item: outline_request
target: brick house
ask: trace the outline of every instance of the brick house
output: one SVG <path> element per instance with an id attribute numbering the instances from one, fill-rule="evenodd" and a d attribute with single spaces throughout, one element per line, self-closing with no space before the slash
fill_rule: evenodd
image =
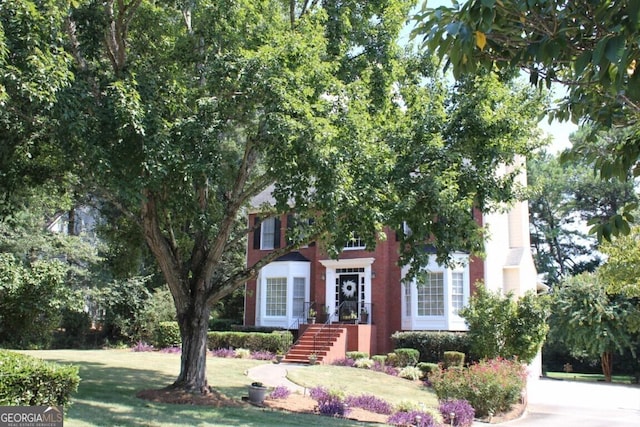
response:
<path id="1" fill-rule="evenodd" d="M 438 265 L 434 255 L 426 269 L 424 283 L 404 282 L 407 270 L 398 266 L 398 243 L 392 230 L 386 229 L 387 239 L 378 243 L 374 251 L 367 251 L 358 239 L 351 240 L 338 259 L 330 259 L 315 243 L 283 256 L 263 267 L 256 278 L 246 283 L 244 323 L 248 325 L 285 328 L 299 333 L 302 349 L 292 349 L 285 359 L 303 361 L 312 352 L 325 362 L 344 357 L 345 351 L 364 351 L 370 354 L 384 354 L 392 350 L 391 335 L 397 331 L 425 330 L 440 331 L 462 331 L 466 329 L 464 321 L 457 313 L 468 301 L 477 281 L 484 281 L 489 288 L 520 295 L 530 289 L 536 289 L 537 275 L 530 250 L 527 202 L 518 202 L 507 211 L 488 214 L 475 213 L 476 222 L 489 228 L 489 238 L 485 243 L 486 256 L 482 259 L 461 252 L 453 255 L 459 263 L 453 268 Z M 247 265 L 252 265 L 286 240 L 287 222 L 292 217 L 270 218 L 260 221 L 256 213 L 250 213 L 249 224 L 258 224 L 250 235 L 247 253 Z M 259 206 L 270 198 L 270 194 L 266 193 L 258 197 L 254 205 Z M 330 343 L 321 348 L 319 341 Z M 527 184 L 523 174 L 520 182 Z"/>

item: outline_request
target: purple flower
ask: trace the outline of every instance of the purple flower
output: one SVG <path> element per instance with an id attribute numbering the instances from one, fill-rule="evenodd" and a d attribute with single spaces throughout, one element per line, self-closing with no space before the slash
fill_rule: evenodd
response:
<path id="1" fill-rule="evenodd" d="M 392 413 L 392 405 L 384 400 L 372 395 L 364 394 L 359 396 L 349 396 L 345 400 L 349 407 L 355 407 L 364 409 L 368 411 L 380 414 L 389 415 Z"/>
<path id="2" fill-rule="evenodd" d="M 342 359 L 333 360 L 332 365 L 340 366 L 353 367 L 354 367 L 355 363 L 355 360 L 353 359 L 348 358 L 344 358 Z"/>
<path id="3" fill-rule="evenodd" d="M 251 353 L 251 359 L 258 360 L 271 360 L 274 358 L 274 354 L 268 351 L 256 351 Z"/>
<path id="4" fill-rule="evenodd" d="M 278 386 L 273 389 L 273 391 L 269 394 L 268 398 L 273 400 L 284 399 L 288 398 L 291 392 L 290 391 L 287 387 L 283 386 Z"/>
<path id="5" fill-rule="evenodd" d="M 230 348 L 228 349 L 220 348 L 212 351 L 212 355 L 215 357 L 228 358 L 235 358 L 235 350 L 234 350 Z"/>
<path id="6" fill-rule="evenodd" d="M 468 427 L 472 425 L 475 414 L 474 408 L 470 405 L 468 401 L 461 399 L 456 400 L 447 400 L 440 403 L 439 410 L 443 417 L 444 423 L 447 425 L 462 427 Z"/>
<path id="7" fill-rule="evenodd" d="M 329 399 L 329 391 L 325 388 L 321 386 L 317 386 L 310 389 L 309 390 L 309 394 L 311 398 L 319 402 L 324 401 Z"/>
<path id="8" fill-rule="evenodd" d="M 414 410 L 415 411 L 403 412 L 397 412 L 391 416 L 387 419 L 387 423 L 396 426 L 400 426 L 433 427 L 437 427 L 436 423 L 431 415 L 425 412 Z"/>
<path id="9" fill-rule="evenodd" d="M 343 417 L 348 414 L 349 410 L 345 402 L 338 399 L 334 397 L 329 399 L 318 403 L 318 412 L 323 415 L 330 416 L 339 417 Z"/>
<path id="10" fill-rule="evenodd" d="M 392 366 L 388 365 L 386 365 L 377 361 L 376 361 L 371 369 L 374 371 L 385 373 L 385 374 L 393 376 L 398 376 L 398 369 Z"/>
<path id="11" fill-rule="evenodd" d="M 154 347 L 142 341 L 138 341 L 136 345 L 132 347 L 132 351 L 135 352 L 145 352 L 154 351 Z"/>
<path id="12" fill-rule="evenodd" d="M 167 347 L 160 350 L 161 353 L 165 353 L 174 354 L 181 353 L 181 348 L 177 346 L 170 346 L 172 347 Z"/>

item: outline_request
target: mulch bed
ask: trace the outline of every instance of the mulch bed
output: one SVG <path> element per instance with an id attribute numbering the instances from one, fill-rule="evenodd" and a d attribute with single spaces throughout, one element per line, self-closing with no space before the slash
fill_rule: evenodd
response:
<path id="1" fill-rule="evenodd" d="M 160 403 L 187 405 L 202 405 L 216 407 L 241 407 L 248 404 L 227 397 L 213 389 L 211 389 L 205 393 L 190 393 L 186 391 L 168 387 L 170 388 L 144 390 L 135 394 L 139 398 Z M 261 407 L 268 409 L 300 413 L 316 414 L 316 402 L 308 396 L 292 393 L 287 399 L 273 400 L 267 399 Z M 490 419 L 485 418 L 478 420 L 486 423 L 497 424 L 521 417 L 526 408 L 526 404 L 518 403 L 508 412 L 495 415 Z M 363 422 L 378 423 L 385 423 L 388 416 L 374 413 L 358 408 L 353 408 L 347 418 Z"/>

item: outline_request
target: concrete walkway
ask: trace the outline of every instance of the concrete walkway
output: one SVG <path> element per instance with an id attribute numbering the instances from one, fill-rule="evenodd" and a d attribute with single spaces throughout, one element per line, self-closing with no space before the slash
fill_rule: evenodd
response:
<path id="1" fill-rule="evenodd" d="M 287 379 L 287 374 L 289 370 L 309 368 L 309 365 L 305 364 L 299 364 L 283 363 L 279 364 L 271 363 L 260 365 L 249 369 L 247 375 L 251 380 L 261 382 L 265 385 L 271 387 L 284 386 L 293 392 L 298 392 L 304 395 L 305 388 L 294 383 Z"/>
<path id="2" fill-rule="evenodd" d="M 545 379 L 529 380 L 528 389 L 528 407 L 525 416 L 520 419 L 503 424 L 506 427 L 554 427 L 558 426 L 567 427 L 625 427 L 640 426 L 640 387 L 636 385 L 626 385 Z"/>

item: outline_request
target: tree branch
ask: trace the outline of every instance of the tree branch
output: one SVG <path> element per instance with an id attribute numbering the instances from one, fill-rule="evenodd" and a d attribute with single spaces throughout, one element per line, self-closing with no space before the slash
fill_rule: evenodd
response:
<path id="1" fill-rule="evenodd" d="M 189 306 L 188 286 L 182 282 L 180 262 L 175 256 L 170 244 L 163 235 L 158 222 L 158 213 L 154 194 L 148 190 L 144 190 L 143 195 L 146 199 L 142 202 L 141 211 L 141 220 L 145 239 L 149 247 L 156 259 L 167 283 L 170 289 L 179 313 L 185 310 Z"/>

